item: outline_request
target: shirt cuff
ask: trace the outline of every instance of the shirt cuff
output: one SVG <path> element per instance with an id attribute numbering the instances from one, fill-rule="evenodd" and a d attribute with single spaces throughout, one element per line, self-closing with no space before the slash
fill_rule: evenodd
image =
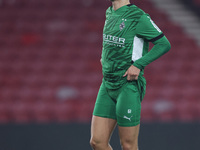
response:
<path id="1" fill-rule="evenodd" d="M 144 67 L 143 66 L 138 64 L 135 62 L 134 61 L 133 66 L 134 66 L 140 69 L 144 69 Z"/>

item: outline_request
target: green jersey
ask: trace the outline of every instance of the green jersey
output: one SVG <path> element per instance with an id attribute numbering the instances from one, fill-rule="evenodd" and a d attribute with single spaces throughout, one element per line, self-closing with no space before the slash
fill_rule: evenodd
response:
<path id="1" fill-rule="evenodd" d="M 144 67 L 164 53 L 159 53 L 158 56 L 151 58 L 147 58 L 143 57 L 148 53 L 149 46 L 149 42 L 154 42 L 164 37 L 162 32 L 151 19 L 149 15 L 142 10 L 136 6 L 131 4 L 132 5 L 127 5 L 120 8 L 115 11 L 112 6 L 107 9 L 106 14 L 106 19 L 103 32 L 103 38 L 102 59 L 102 64 L 103 80 L 107 88 L 112 89 L 116 89 L 122 86 L 126 81 L 127 83 L 126 77 L 123 77 L 124 74 L 131 65 L 133 65 L 140 69 L 141 69 L 140 76 L 143 76 Z"/>

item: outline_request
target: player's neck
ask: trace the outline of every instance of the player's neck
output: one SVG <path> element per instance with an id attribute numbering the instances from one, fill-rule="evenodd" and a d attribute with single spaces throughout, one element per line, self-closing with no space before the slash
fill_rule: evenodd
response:
<path id="1" fill-rule="evenodd" d="M 112 2 L 113 9 L 116 10 L 123 6 L 130 4 L 130 1 L 128 0 L 116 0 Z"/>

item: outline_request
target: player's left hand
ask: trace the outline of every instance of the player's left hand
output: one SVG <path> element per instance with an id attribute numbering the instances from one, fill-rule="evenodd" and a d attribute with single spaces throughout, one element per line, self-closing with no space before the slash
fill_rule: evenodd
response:
<path id="1" fill-rule="evenodd" d="M 132 65 L 131 65 L 128 70 L 127 70 L 123 76 L 124 77 L 128 76 L 127 77 L 127 79 L 128 81 L 137 80 L 140 73 L 140 69 Z"/>

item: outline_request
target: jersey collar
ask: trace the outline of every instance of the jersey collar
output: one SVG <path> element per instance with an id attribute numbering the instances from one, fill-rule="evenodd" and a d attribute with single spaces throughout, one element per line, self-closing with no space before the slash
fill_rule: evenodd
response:
<path id="1" fill-rule="evenodd" d="M 125 11 L 131 6 L 134 4 L 127 4 L 129 5 L 125 5 L 121 7 L 116 10 L 113 9 L 113 6 L 111 6 L 112 13 L 118 13 L 116 14 L 121 13 Z"/>

